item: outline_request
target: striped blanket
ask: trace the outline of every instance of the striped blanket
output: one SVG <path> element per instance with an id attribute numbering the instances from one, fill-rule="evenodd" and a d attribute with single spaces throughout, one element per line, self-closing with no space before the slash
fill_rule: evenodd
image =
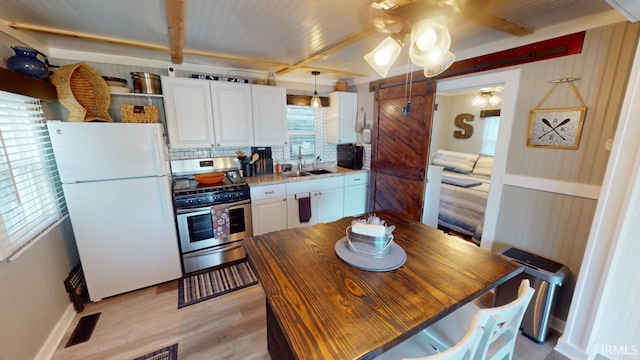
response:
<path id="1" fill-rule="evenodd" d="M 472 237 L 474 241 L 479 242 L 482 235 L 482 229 L 489 188 L 490 177 L 470 174 L 463 174 L 447 171 L 443 171 L 443 177 L 452 177 L 469 180 L 474 180 L 482 182 L 481 185 L 470 187 L 464 187 L 443 183 L 441 185 L 438 224 L 457 232 Z"/>

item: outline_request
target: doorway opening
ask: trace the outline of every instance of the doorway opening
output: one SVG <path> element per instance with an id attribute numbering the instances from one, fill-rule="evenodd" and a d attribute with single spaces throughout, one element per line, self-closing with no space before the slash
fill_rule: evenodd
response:
<path id="1" fill-rule="evenodd" d="M 438 82 L 436 96 L 467 93 L 471 91 L 477 93 L 477 89 L 499 85 L 503 86 L 499 126 L 495 143 L 495 153 L 490 160 L 484 160 L 484 166 L 491 164 L 489 174 L 490 184 L 486 198 L 486 208 L 483 221 L 480 222 L 478 240 L 479 246 L 490 251 L 494 240 L 503 185 L 502 178 L 506 171 L 506 162 L 512 127 L 515 116 L 516 99 L 519 86 L 520 69 L 511 70 L 442 80 Z M 433 126 L 431 136 L 431 145 L 428 165 L 440 163 L 445 165 L 448 158 L 444 155 L 444 163 L 437 160 L 438 150 L 448 142 L 442 140 L 440 133 L 446 136 L 453 136 L 442 121 L 454 122 L 449 116 L 454 112 L 458 115 L 456 109 L 449 113 L 448 119 L 439 119 L 438 115 L 434 116 Z M 425 204 L 434 204 L 428 197 L 435 193 L 427 188 L 425 192 Z M 471 169 L 467 168 L 462 170 L 471 173 L 473 169 L 473 164 Z M 464 129 L 458 129 L 460 132 L 464 134 Z M 465 147 L 458 147 L 458 151 Z M 425 206 L 425 213 L 429 208 Z M 461 123 L 472 123 L 463 121 Z"/>

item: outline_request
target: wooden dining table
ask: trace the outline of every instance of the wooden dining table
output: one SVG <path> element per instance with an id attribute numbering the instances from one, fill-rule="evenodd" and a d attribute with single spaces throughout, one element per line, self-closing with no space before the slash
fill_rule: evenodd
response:
<path id="1" fill-rule="evenodd" d="M 389 225 L 395 225 L 394 242 L 406 252 L 406 261 L 400 268 L 389 271 L 369 271 L 351 265 L 339 258 L 334 247 L 338 241 L 345 237 L 345 230 L 354 218 L 348 217 L 329 223 L 269 233 L 245 239 L 244 244 L 251 264 L 266 295 L 267 337 L 268 350 L 272 359 L 371 359 L 405 340 L 460 307 L 484 294 L 523 271 L 522 266 L 482 249 L 471 243 L 415 221 L 406 220 L 395 212 L 384 210 L 375 214 Z"/>

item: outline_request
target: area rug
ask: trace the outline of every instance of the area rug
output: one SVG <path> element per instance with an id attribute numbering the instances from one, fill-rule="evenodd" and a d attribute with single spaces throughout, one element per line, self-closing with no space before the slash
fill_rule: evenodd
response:
<path id="1" fill-rule="evenodd" d="M 134 359 L 135 360 L 177 360 L 178 348 L 178 343 L 172 345 L 142 356 Z"/>
<path id="2" fill-rule="evenodd" d="M 231 264 L 220 268 L 215 268 L 209 271 L 184 276 L 179 280 L 178 299 L 178 309 L 187 306 L 241 289 L 258 283 L 257 278 L 250 266 L 248 262 L 245 260 L 240 262 Z"/>

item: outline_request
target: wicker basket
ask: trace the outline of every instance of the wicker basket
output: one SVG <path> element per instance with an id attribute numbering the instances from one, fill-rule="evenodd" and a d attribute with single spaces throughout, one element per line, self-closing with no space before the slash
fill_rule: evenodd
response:
<path id="1" fill-rule="evenodd" d="M 143 106 L 128 104 L 122 104 L 120 108 L 121 112 L 121 121 L 128 123 L 158 123 L 158 110 L 156 106 L 152 105 L 147 105 Z"/>
<path id="2" fill-rule="evenodd" d="M 94 121 L 113 122 L 108 112 L 111 100 L 109 87 L 97 71 L 85 63 L 77 63 L 62 67 L 52 75 L 51 80 L 56 87 L 59 101 L 69 112 L 68 122 L 85 122 Z"/>

